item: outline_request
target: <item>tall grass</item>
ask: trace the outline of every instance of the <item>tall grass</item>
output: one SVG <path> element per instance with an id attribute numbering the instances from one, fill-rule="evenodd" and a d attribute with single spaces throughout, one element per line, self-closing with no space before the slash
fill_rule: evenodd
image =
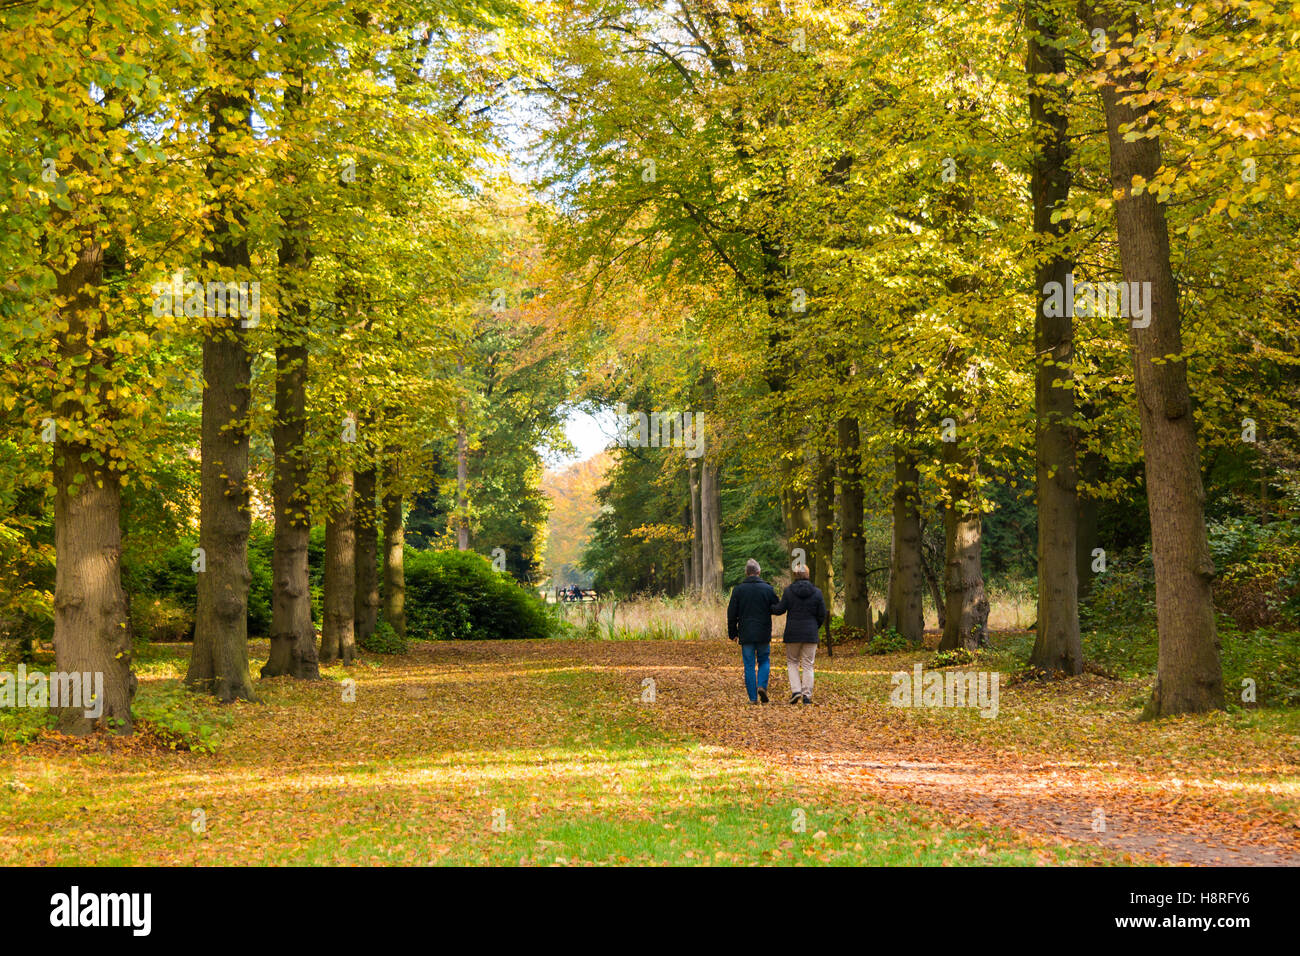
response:
<path id="1" fill-rule="evenodd" d="M 638 595 L 624 599 L 605 598 L 595 602 L 563 603 L 555 606 L 558 614 L 570 626 L 565 637 L 604 640 L 710 640 L 726 638 L 726 612 L 729 592 L 714 595 L 693 594 L 670 597 L 651 595 Z M 989 629 L 994 630 L 1023 630 L 1034 622 L 1036 614 L 1036 592 L 1032 582 L 1010 580 L 987 585 L 990 605 Z M 937 629 L 937 619 L 932 602 L 927 594 L 924 603 L 926 628 Z M 884 611 L 884 593 L 873 588 L 873 616 Z M 774 635 L 778 640 L 783 631 L 782 619 L 776 618 L 773 627 Z M 842 605 L 837 605 L 834 610 L 837 617 L 842 614 Z"/>

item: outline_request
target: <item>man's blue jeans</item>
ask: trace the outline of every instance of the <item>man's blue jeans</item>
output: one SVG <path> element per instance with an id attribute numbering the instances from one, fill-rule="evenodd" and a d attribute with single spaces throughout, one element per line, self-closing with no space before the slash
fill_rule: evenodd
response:
<path id="1" fill-rule="evenodd" d="M 741 647 L 746 689 L 751 702 L 757 702 L 758 698 L 757 691 L 758 687 L 767 688 L 770 668 L 770 644 L 760 644 L 742 643 Z M 757 666 L 757 677 L 754 673 Z"/>

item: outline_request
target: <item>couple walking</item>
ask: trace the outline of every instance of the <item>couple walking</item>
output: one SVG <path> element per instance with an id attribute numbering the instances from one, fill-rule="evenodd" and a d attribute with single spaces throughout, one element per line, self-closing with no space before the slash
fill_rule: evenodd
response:
<path id="1" fill-rule="evenodd" d="M 787 615 L 784 639 L 790 690 L 789 704 L 812 704 L 813 668 L 821 626 L 826 619 L 827 611 L 822 592 L 810 582 L 808 568 L 804 566 L 794 571 L 795 580 L 786 588 L 779 600 L 774 589 L 760 577 L 760 564 L 752 558 L 746 562 L 746 578 L 732 590 L 728 608 L 728 638 L 740 642 L 746 689 L 751 703 L 767 703 L 773 616 Z"/>

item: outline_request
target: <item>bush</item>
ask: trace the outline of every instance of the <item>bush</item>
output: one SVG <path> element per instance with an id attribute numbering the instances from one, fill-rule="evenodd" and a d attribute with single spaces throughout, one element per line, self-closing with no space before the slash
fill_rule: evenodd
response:
<path id="1" fill-rule="evenodd" d="M 152 597 L 146 594 L 136 594 L 131 601 L 130 615 L 133 632 L 137 640 L 151 642 L 174 642 L 192 639 L 195 620 L 194 609 L 185 605 L 172 596 Z"/>
<path id="2" fill-rule="evenodd" d="M 193 549 L 198 546 L 197 538 L 185 538 L 149 561 L 137 560 L 123 565 L 123 584 L 131 598 L 130 606 L 132 627 L 138 636 L 150 640 L 188 640 L 193 638 L 193 623 L 197 602 L 197 574 L 193 569 Z M 271 627 L 273 530 L 269 524 L 255 523 L 251 531 L 248 550 L 248 564 L 251 577 L 248 596 L 248 630 L 250 635 L 268 635 Z M 160 637 L 149 636 L 156 622 L 156 613 L 151 610 L 155 601 L 166 610 L 167 623 Z M 183 636 L 168 636 L 179 623 L 179 612 L 186 614 L 190 623 Z"/>
<path id="3" fill-rule="evenodd" d="M 928 667 L 934 669 L 973 664 L 977 659 L 976 653 L 968 649 L 959 647 L 954 649 L 946 650 L 937 652 L 934 658 L 929 662 Z"/>
<path id="4" fill-rule="evenodd" d="M 431 639 L 533 639 L 549 637 L 552 629 L 551 616 L 546 607 L 532 591 L 521 588 L 508 576 L 494 571 L 486 558 L 471 551 L 407 551 L 405 562 L 407 623 L 408 634 Z"/>
<path id="5" fill-rule="evenodd" d="M 889 628 L 879 632 L 871 641 L 864 653 L 872 655 L 882 655 L 910 650 L 911 646 L 906 639 L 893 628 Z"/>
<path id="6" fill-rule="evenodd" d="M 361 646 L 368 651 L 381 654 L 402 654 L 408 650 L 408 641 L 403 637 L 398 635 L 389 622 L 380 621 L 374 633 L 361 642 Z"/>

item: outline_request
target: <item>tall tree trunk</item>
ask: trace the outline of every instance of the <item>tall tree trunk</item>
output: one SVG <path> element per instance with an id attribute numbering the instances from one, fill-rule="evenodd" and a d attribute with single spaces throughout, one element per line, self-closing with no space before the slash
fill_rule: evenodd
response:
<path id="1" fill-rule="evenodd" d="M 690 593 L 694 574 L 693 565 L 694 538 L 693 517 L 693 509 L 690 500 L 682 510 L 681 517 L 683 528 L 687 536 L 683 549 L 682 562 L 682 593 Z"/>
<path id="2" fill-rule="evenodd" d="M 280 345 L 276 350 L 276 418 L 273 428 L 275 471 L 273 481 L 273 503 L 274 515 L 272 619 L 270 656 L 260 673 L 263 678 L 287 675 L 301 679 L 320 679 L 312 612 L 309 576 L 310 506 L 307 488 L 309 469 L 306 457 L 306 390 L 308 351 L 305 343 Z"/>
<path id="3" fill-rule="evenodd" d="M 468 491 L 468 441 L 466 420 L 468 412 L 464 402 L 459 405 L 457 424 L 456 444 L 457 472 L 456 525 L 458 550 L 463 551 L 469 550 Z M 457 374 L 463 374 L 464 366 L 462 359 L 457 361 Z"/>
<path id="4" fill-rule="evenodd" d="M 691 498 L 692 522 L 692 575 L 691 588 L 699 592 L 703 587 L 704 565 L 704 542 L 700 477 L 700 467 L 693 459 L 689 464 L 689 477 Z"/>
<path id="5" fill-rule="evenodd" d="M 339 489 L 341 500 L 336 509 L 326 520 L 324 583 L 324 609 L 320 661 L 327 664 L 338 660 L 346 666 L 351 665 L 355 657 L 354 611 L 355 607 L 355 538 L 353 507 L 353 474 L 349 465 L 336 469 L 334 486 Z"/>
<path id="6" fill-rule="evenodd" d="M 706 458 L 701 467 L 702 585 L 702 591 L 715 595 L 722 590 L 724 575 L 720 514 L 719 466 L 717 462 Z"/>
<path id="7" fill-rule="evenodd" d="M 403 498 L 396 485 L 398 476 L 395 454 L 389 456 L 384 482 L 383 499 L 383 558 L 384 562 L 383 581 L 383 616 L 398 636 L 404 638 L 406 634 L 404 564 L 404 543 Z"/>
<path id="8" fill-rule="evenodd" d="M 272 621 L 269 659 L 260 672 L 263 678 L 287 675 L 301 679 L 320 679 L 312 612 L 309 575 L 310 511 L 306 400 L 309 355 L 306 339 L 311 320 L 311 307 L 305 284 L 312 257 L 309 228 L 296 197 L 285 217 L 285 229 L 279 252 L 279 264 L 284 277 L 281 308 L 278 312 L 275 383 L 275 418 L 272 429 L 274 472 L 272 487 L 274 526 L 272 569 Z M 284 92 L 286 114 L 302 116 L 304 78 L 299 70 L 292 74 Z M 303 172 L 294 168 L 295 178 Z"/>
<path id="9" fill-rule="evenodd" d="M 120 475 L 105 466 L 108 459 L 87 443 L 65 440 L 66 427 L 55 431 L 53 464 L 55 541 L 54 645 L 56 670 L 66 673 L 103 674 L 102 709 L 97 718 L 86 717 L 87 706 L 60 707 L 56 729 L 68 734 L 85 735 L 102 726 L 117 734 L 132 734 L 131 702 L 137 684 L 131 669 L 131 638 L 126 601 L 121 582 Z M 61 369 L 91 368 L 114 360 L 100 343 L 106 332 L 98 318 L 93 328 L 87 318 L 98 314 L 103 272 L 103 248 L 88 230 L 70 270 L 56 272 L 56 290 L 66 331 L 57 345 Z M 86 401 L 66 398 L 54 409 L 61 422 L 81 422 Z M 83 381 L 89 394 L 97 394 L 102 407 L 110 405 L 104 381 Z M 92 677 L 90 687 L 82 687 L 84 705 L 95 688 Z"/>
<path id="10" fill-rule="evenodd" d="M 921 532 L 918 502 L 920 476 L 915 454 L 902 444 L 896 443 L 893 448 L 894 464 L 894 483 L 892 501 L 892 530 L 889 592 L 886 617 L 889 625 L 911 644 L 921 644 L 924 632 L 923 591 L 925 584 L 921 546 Z M 903 429 L 900 436 L 910 436 L 915 431 L 915 410 L 909 406 L 896 410 L 895 425 Z"/>
<path id="11" fill-rule="evenodd" d="M 207 692 L 222 700 L 255 700 L 248 660 L 247 608 L 250 574 L 246 557 L 250 526 L 248 471 L 251 362 L 241 316 L 208 319 L 202 347 L 203 369 L 199 545 L 204 555 L 207 569 L 198 575 L 195 637 L 185 684 L 192 689 Z M 212 95 L 210 118 L 210 162 L 207 179 L 219 190 L 214 211 L 213 255 L 207 265 L 219 268 L 221 281 L 232 283 L 247 278 L 251 264 L 244 227 L 245 216 L 229 197 L 230 179 L 238 177 L 239 159 L 231 153 L 230 140 L 250 109 L 246 93 Z"/>
<path id="12" fill-rule="evenodd" d="M 1078 533 L 1076 546 L 1077 556 L 1078 593 L 1080 602 L 1089 594 L 1095 581 L 1096 574 L 1092 569 L 1094 558 L 1093 552 L 1099 545 L 1098 518 L 1099 502 L 1095 496 L 1085 488 L 1078 493 Z M 1100 480 L 1103 462 L 1101 454 L 1092 447 L 1087 447 L 1084 451 L 1079 470 L 1080 481 L 1087 486 L 1094 486 Z M 1085 418 L 1092 418 L 1086 406 L 1082 411 Z"/>
<path id="13" fill-rule="evenodd" d="M 1131 328 L 1155 572 L 1159 645 L 1156 684 L 1143 716 L 1156 717 L 1224 708 L 1224 688 L 1212 593 L 1215 569 L 1208 545 L 1203 508 L 1204 497 L 1198 443 L 1181 336 L 1181 322 L 1164 208 L 1150 189 L 1134 196 L 1130 188 L 1135 176 L 1152 182 L 1162 165 L 1161 144 L 1147 106 L 1134 106 L 1110 78 L 1101 88 L 1109 144 L 1112 189 L 1121 197 L 1116 204 L 1117 231 L 1124 281 L 1150 284 L 1148 326 Z M 1114 68 L 1127 88 L 1141 92 L 1149 78 L 1144 70 L 1129 65 L 1119 36 L 1138 32 L 1135 16 L 1116 23 L 1107 8 L 1084 1 L 1079 5 L 1088 29 L 1105 29 L 1109 50 L 1119 50 L 1119 64 Z M 1106 54 L 1098 57 L 1098 69 L 1106 69 Z"/>
<path id="14" fill-rule="evenodd" d="M 354 492 L 355 556 L 354 630 L 357 643 L 362 643 L 374 634 L 377 625 L 380 602 L 378 575 L 378 533 L 376 507 L 377 475 L 374 463 L 369 463 L 366 467 L 356 472 Z"/>
<path id="15" fill-rule="evenodd" d="M 836 423 L 839 451 L 838 461 L 840 478 L 840 520 L 845 626 L 863 630 L 870 636 L 874 631 L 866 576 L 865 542 L 863 537 L 864 497 L 861 480 L 861 457 L 859 424 L 856 418 L 845 416 Z"/>
<path id="16" fill-rule="evenodd" d="M 798 467 L 796 461 L 783 459 L 781 463 L 781 503 L 784 529 L 787 539 L 787 552 L 800 547 L 808 554 L 814 549 L 814 533 L 812 515 L 809 507 L 807 491 L 798 480 Z"/>
<path id="17" fill-rule="evenodd" d="M 966 440 L 964 426 L 957 440 L 943 443 L 944 479 L 947 496 L 945 506 L 945 588 L 946 610 L 943 636 L 939 646 L 941 650 L 964 648 L 972 650 L 987 645 L 987 624 L 989 609 L 982 573 L 982 519 L 975 497 L 973 482 L 978 472 L 974 454 Z M 960 367 L 962 356 L 954 356 L 950 367 Z M 950 408 L 959 407 L 954 393 Z"/>
<path id="18" fill-rule="evenodd" d="M 814 583 L 824 594 L 828 609 L 834 604 L 834 575 L 833 560 L 836 525 L 835 518 L 835 484 L 836 472 L 834 455 L 823 451 L 818 457 L 818 469 L 815 490 L 816 541 L 814 552 L 815 561 L 812 570 Z"/>
<path id="19" fill-rule="evenodd" d="M 1072 258 L 1056 254 L 1040 257 L 1036 269 L 1036 455 L 1038 588 L 1036 640 L 1029 663 L 1048 672 L 1081 675 L 1083 660 L 1078 613 L 1077 547 L 1077 483 L 1074 433 L 1073 344 L 1073 317 L 1068 307 L 1049 311 L 1046 290 L 1051 282 L 1063 291 L 1074 268 Z M 1026 67 L 1030 82 L 1029 106 L 1036 147 L 1030 170 L 1034 234 L 1058 249 L 1068 221 L 1052 223 L 1052 214 L 1067 203 L 1070 189 L 1068 122 L 1060 90 L 1051 89 L 1051 79 L 1067 73 L 1056 13 L 1031 3 Z"/>

